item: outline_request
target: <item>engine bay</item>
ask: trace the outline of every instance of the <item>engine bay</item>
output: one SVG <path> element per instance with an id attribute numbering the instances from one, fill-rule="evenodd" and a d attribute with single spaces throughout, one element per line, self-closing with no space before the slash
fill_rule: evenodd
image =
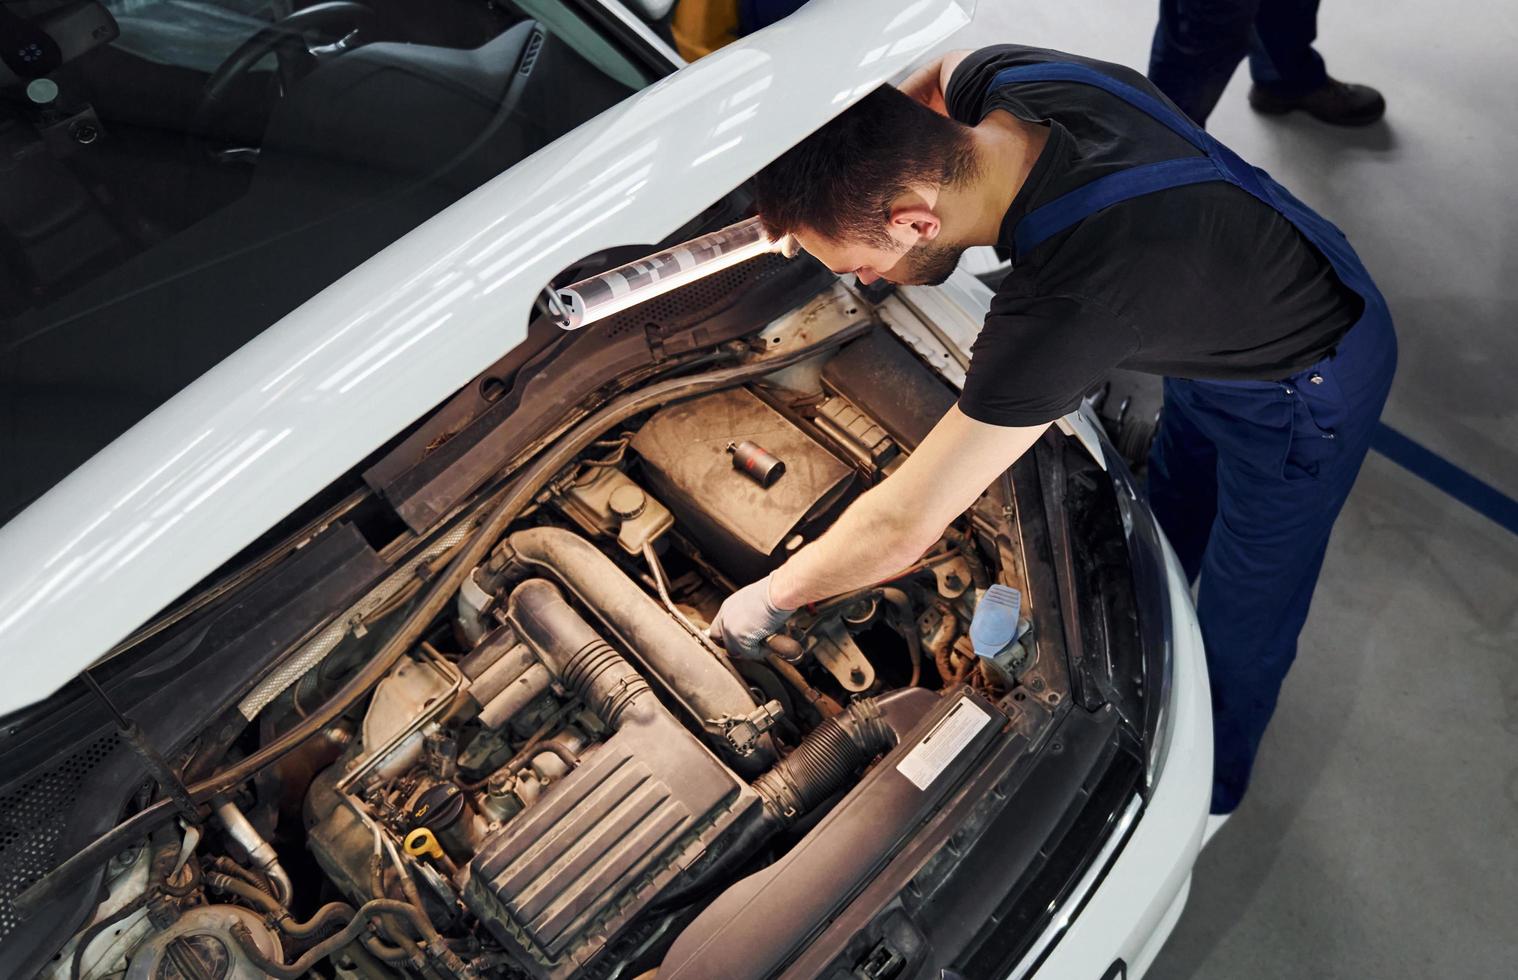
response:
<path id="1" fill-rule="evenodd" d="M 952 390 L 839 286 L 758 336 L 756 346 L 849 337 L 776 371 L 656 403 L 622 416 L 544 474 L 426 627 L 367 694 L 251 782 L 221 795 L 203 837 L 160 833 L 142 857 L 166 882 L 155 901 L 131 908 L 126 939 L 102 955 L 87 929 L 55 961 L 53 976 L 171 977 L 193 959 L 212 976 L 302 976 L 330 955 L 341 976 L 708 977 L 723 966 L 723 944 L 697 939 L 736 919 L 730 905 L 759 873 L 822 876 L 807 891 L 819 910 L 838 907 L 930 814 L 938 797 L 923 791 L 1007 727 L 1029 727 L 1068 690 L 1062 658 L 1041 650 L 1011 480 L 993 489 L 916 562 L 889 580 L 799 609 L 764 661 L 729 659 L 706 631 L 723 599 L 820 535 L 852 500 L 891 473 L 953 399 Z M 490 524 L 436 535 L 350 609 L 332 643 L 308 642 L 240 702 L 259 737 L 230 751 L 248 754 L 313 718 L 313 706 L 376 658 L 376 645 L 418 610 L 418 594 Z M 995 582 L 1018 590 L 1024 601 L 1016 645 L 995 663 L 974 655 L 968 629 L 978 604 Z M 929 751 L 928 734 L 945 731 L 958 741 Z"/>

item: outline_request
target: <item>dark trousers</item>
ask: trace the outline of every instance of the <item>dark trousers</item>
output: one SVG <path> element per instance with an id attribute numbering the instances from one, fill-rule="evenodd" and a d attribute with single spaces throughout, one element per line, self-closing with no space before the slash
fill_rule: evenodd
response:
<path id="1" fill-rule="evenodd" d="M 1306 94 L 1322 86 L 1327 78 L 1321 56 L 1311 47 L 1316 35 L 1317 0 L 1160 0 L 1160 16 L 1151 51 L 1149 79 L 1200 126 L 1204 124 L 1242 58 L 1248 53 L 1254 82 L 1277 95 L 1292 98 Z"/>
<path id="2" fill-rule="evenodd" d="M 1189 577 L 1201 579 L 1197 607 L 1210 675 L 1215 741 L 1212 813 L 1230 813 L 1243 798 L 1263 732 L 1275 708 L 1282 682 L 1294 658 L 1333 524 L 1348 495 L 1367 452 L 1396 367 L 1396 341 L 1386 308 L 1378 302 L 1342 339 L 1335 354 L 1306 371 L 1279 382 L 1211 382 L 1166 378 L 1162 422 L 1150 455 L 1149 495 L 1152 508 Z"/>

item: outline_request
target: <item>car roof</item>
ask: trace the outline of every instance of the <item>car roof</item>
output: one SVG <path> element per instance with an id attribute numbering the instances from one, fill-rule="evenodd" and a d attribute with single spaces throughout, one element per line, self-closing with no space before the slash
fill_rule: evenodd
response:
<path id="1" fill-rule="evenodd" d="M 0 655 L 9 675 L 0 692 L 0 715 L 46 697 L 390 438 L 450 395 L 524 339 L 534 299 L 551 277 L 581 257 L 610 247 L 659 241 L 870 90 L 911 66 L 968 21 L 974 0 L 815 0 L 794 15 L 680 70 L 583 125 L 471 193 L 355 269 L 233 354 L 112 443 L 0 529 Z"/>

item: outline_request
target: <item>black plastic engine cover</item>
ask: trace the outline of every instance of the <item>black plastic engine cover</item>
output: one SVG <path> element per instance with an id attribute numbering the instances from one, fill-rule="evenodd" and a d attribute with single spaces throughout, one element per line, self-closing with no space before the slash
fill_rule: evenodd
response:
<path id="1" fill-rule="evenodd" d="M 773 863 L 734 884 L 712 901 L 675 941 L 658 969 L 659 980 L 766 980 L 779 976 L 804 944 L 835 920 L 848 903 L 920 829 L 956 790 L 961 779 L 1001 735 L 1006 716 L 978 693 L 966 688 L 944 699 L 918 687 L 888 694 L 894 729 L 910 731 L 807 835 Z M 817 971 L 799 974 L 815 978 Z"/>
<path id="2" fill-rule="evenodd" d="M 854 490 L 853 472 L 848 465 L 749 390 L 740 388 L 713 393 L 670 405 L 655 413 L 639 430 L 631 445 L 644 462 L 644 473 L 656 496 L 674 512 L 681 526 L 719 567 L 740 582 L 760 577 L 785 559 L 784 543 L 795 533 L 823 523 Z M 784 473 L 771 483 L 760 484 L 736 468 L 728 446 L 749 440 L 784 463 Z"/>
<path id="3" fill-rule="evenodd" d="M 955 402 L 955 393 L 901 341 L 884 329 L 876 329 L 844 347 L 824 368 L 822 378 L 825 388 L 840 394 L 871 416 L 895 439 L 914 449 Z"/>
<path id="4" fill-rule="evenodd" d="M 578 768 L 552 787 L 538 804 L 517 817 L 475 855 L 464 897 L 468 906 L 533 976 L 554 980 L 572 976 L 597 956 L 620 930 L 759 800 L 757 795 L 671 717 L 661 712 L 653 723 L 626 727 L 589 754 Z"/>

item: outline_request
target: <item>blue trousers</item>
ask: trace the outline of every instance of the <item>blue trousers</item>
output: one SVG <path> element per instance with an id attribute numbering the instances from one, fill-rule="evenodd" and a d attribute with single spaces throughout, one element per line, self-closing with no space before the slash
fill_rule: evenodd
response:
<path id="1" fill-rule="evenodd" d="M 1277 382 L 1218 382 L 1166 378 L 1162 419 L 1149 459 L 1149 498 L 1154 512 L 1191 580 L 1201 579 L 1197 607 L 1210 675 L 1215 741 L 1212 813 L 1231 813 L 1245 794 L 1257 750 L 1296 650 L 1333 525 L 1356 478 L 1389 391 L 1397 359 L 1395 334 L 1383 304 L 1376 302 L 1340 342 L 1335 353 L 1309 369 Z"/>
<path id="2" fill-rule="evenodd" d="M 1321 87 L 1327 78 L 1322 59 L 1311 45 L 1315 39 L 1318 0 L 1160 0 L 1160 17 L 1152 45 L 1148 78 L 1199 125 L 1204 124 L 1242 58 L 1248 53 L 1254 83 L 1278 95 L 1292 99 Z"/>

